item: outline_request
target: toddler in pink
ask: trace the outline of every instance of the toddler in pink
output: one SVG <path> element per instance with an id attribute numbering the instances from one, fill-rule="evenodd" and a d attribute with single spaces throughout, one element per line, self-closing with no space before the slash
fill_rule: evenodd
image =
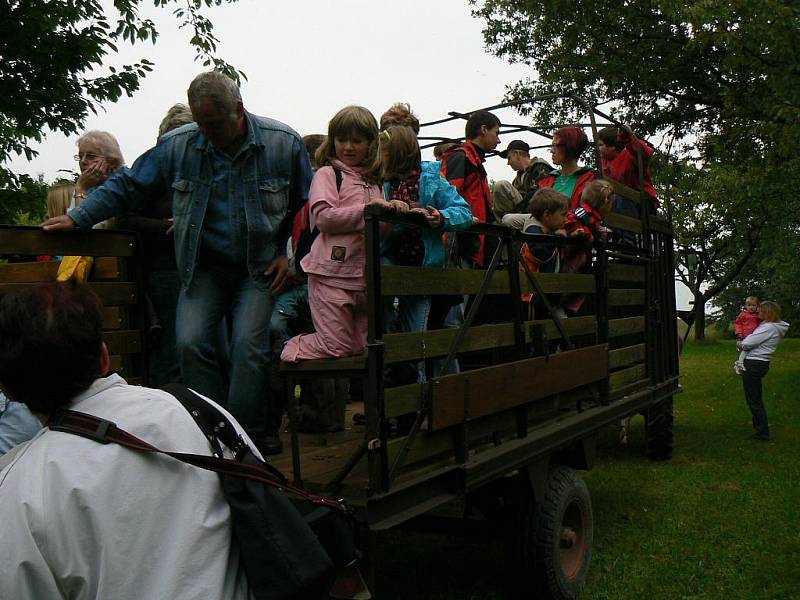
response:
<path id="1" fill-rule="evenodd" d="M 348 106 L 337 113 L 329 123 L 327 139 L 317 152 L 317 161 L 321 166 L 313 178 L 309 195 L 311 226 L 320 230 L 309 253 L 300 263 L 308 276 L 308 296 L 315 333 L 296 336 L 287 341 L 281 354 L 281 360 L 289 362 L 310 359 L 339 357 L 362 353 L 366 347 L 367 327 L 366 282 L 365 278 L 364 207 L 370 204 L 390 205 L 384 200 L 382 187 L 369 175 L 376 161 L 378 126 L 375 118 L 367 109 L 357 106 Z"/>
<path id="2" fill-rule="evenodd" d="M 762 320 L 759 315 L 759 309 L 760 303 L 758 298 L 754 296 L 750 296 L 746 298 L 745 309 L 741 311 L 734 321 L 734 331 L 738 340 L 743 340 L 752 333 L 761 324 Z M 734 371 L 740 375 L 745 371 L 744 360 L 746 352 L 742 351 L 734 365 Z"/>

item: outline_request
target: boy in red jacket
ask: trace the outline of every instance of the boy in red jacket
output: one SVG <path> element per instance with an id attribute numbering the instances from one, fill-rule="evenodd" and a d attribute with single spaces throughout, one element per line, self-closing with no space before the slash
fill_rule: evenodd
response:
<path id="1" fill-rule="evenodd" d="M 599 131 L 597 140 L 603 175 L 621 183 L 635 190 L 642 191 L 649 197 L 653 210 L 657 209 L 658 203 L 655 189 L 652 182 L 650 163 L 654 148 L 647 142 L 636 137 L 628 126 L 620 127 L 606 127 Z M 643 165 L 643 181 L 639 178 L 638 159 L 640 153 Z"/>
<path id="2" fill-rule="evenodd" d="M 745 304 L 745 309 L 741 311 L 734 321 L 734 331 L 738 340 L 742 340 L 751 334 L 758 326 L 762 321 L 758 314 L 760 305 L 759 299 L 754 296 L 747 296 Z M 745 351 L 741 351 L 738 359 L 734 364 L 734 371 L 740 375 L 745 371 L 744 362 Z"/>

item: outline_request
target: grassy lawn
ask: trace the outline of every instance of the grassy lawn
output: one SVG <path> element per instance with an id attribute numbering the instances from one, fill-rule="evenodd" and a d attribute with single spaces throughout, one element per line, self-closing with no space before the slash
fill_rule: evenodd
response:
<path id="1" fill-rule="evenodd" d="M 752 430 L 740 379 L 731 369 L 736 352 L 732 341 L 688 345 L 681 360 L 683 394 L 676 397 L 675 454 L 671 463 L 650 463 L 640 454 L 605 443 L 601 463 L 586 476 L 595 509 L 595 555 L 585 598 L 599 599 L 649 598 L 780 599 L 800 598 L 800 358 L 800 339 L 783 340 L 764 381 L 764 396 L 770 421 L 772 441 L 767 444 L 746 439 Z M 643 420 L 636 419 L 629 450 L 639 450 L 643 445 Z"/>
<path id="2" fill-rule="evenodd" d="M 675 453 L 673 460 L 665 463 L 649 462 L 644 456 L 644 429 L 641 417 L 633 420 L 627 449 L 616 444 L 617 431 L 607 430 L 601 437 L 596 468 L 584 475 L 592 495 L 595 514 L 594 554 L 589 580 L 582 598 L 598 600 L 749 599 L 800 600 L 800 338 L 782 341 L 763 384 L 772 437 L 768 444 L 746 439 L 753 432 L 739 377 L 731 371 L 736 352 L 732 341 L 688 345 L 681 360 L 683 394 L 676 396 Z M 381 598 L 480 599 L 501 598 L 502 548 L 495 543 L 390 532 L 381 537 L 382 556 Z"/>

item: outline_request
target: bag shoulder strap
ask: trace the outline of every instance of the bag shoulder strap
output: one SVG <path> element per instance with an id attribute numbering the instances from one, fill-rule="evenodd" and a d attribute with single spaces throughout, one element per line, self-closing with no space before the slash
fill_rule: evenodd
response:
<path id="1" fill-rule="evenodd" d="M 217 473 L 254 481 L 275 487 L 306 500 L 315 505 L 331 507 L 344 512 L 350 512 L 344 501 L 312 494 L 290 483 L 282 473 L 270 465 L 258 459 L 250 453 L 251 460 L 245 463 L 238 460 L 198 454 L 164 451 L 118 427 L 113 422 L 80 412 L 63 409 L 53 414 L 47 424 L 50 430 L 68 433 L 86 438 L 102 444 L 114 443 L 136 451 L 154 454 L 163 454 L 190 465 Z"/>
<path id="2" fill-rule="evenodd" d="M 219 444 L 220 440 L 239 459 L 245 444 L 225 415 L 181 383 L 170 383 L 163 386 L 162 389 L 176 398 L 187 411 L 207 438 L 218 455 L 222 457 L 222 450 Z"/>

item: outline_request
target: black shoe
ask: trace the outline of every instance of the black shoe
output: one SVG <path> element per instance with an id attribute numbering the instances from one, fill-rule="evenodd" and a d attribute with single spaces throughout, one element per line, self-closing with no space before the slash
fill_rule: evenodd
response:
<path id="1" fill-rule="evenodd" d="M 276 455 L 281 453 L 283 449 L 283 442 L 277 434 L 264 434 L 259 438 L 253 441 L 262 455 L 267 456 Z"/>
<path id="2" fill-rule="evenodd" d="M 770 436 L 763 436 L 759 434 L 755 433 L 748 437 L 748 439 L 764 442 L 768 442 L 770 438 L 768 437 Z"/>

